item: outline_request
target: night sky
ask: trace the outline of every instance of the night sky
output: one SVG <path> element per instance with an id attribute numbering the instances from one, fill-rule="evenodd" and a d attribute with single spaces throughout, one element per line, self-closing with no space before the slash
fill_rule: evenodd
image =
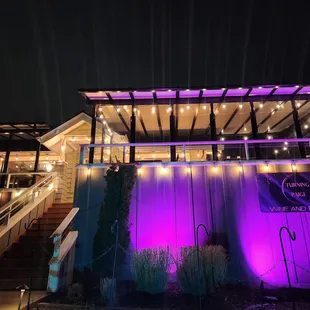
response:
<path id="1" fill-rule="evenodd" d="M 139 1 L 125 0 L 77 1 L 12 0 L 1 2 L 0 19 L 1 47 L 0 51 L 1 107 L 0 122 L 37 121 L 45 121 L 55 126 L 73 116 L 84 108 L 85 101 L 76 91 L 80 88 L 110 88 L 201 87 L 264 84 L 310 84 L 310 22 L 308 1 L 259 0 L 195 1 L 143 0 Z"/>

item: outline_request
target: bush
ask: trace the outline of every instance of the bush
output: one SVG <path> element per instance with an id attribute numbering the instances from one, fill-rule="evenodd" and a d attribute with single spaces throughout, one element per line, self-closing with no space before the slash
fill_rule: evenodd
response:
<path id="1" fill-rule="evenodd" d="M 71 302 L 78 303 L 76 302 L 81 302 L 83 299 L 83 287 L 81 283 L 74 283 L 68 287 L 67 294 L 67 299 Z"/>
<path id="2" fill-rule="evenodd" d="M 203 295 L 209 293 L 211 293 L 222 284 L 225 278 L 227 269 L 227 257 L 226 250 L 221 246 L 207 246 L 199 247 L 199 268 L 198 265 L 197 248 L 194 246 L 190 247 L 182 247 L 176 264 L 177 270 L 177 276 L 180 288 L 183 292 L 195 295 Z"/>
<path id="3" fill-rule="evenodd" d="M 131 259 L 131 268 L 134 280 L 136 283 L 138 290 L 152 294 L 156 294 L 163 293 L 167 286 L 170 268 L 172 263 L 170 250 L 167 246 L 167 248 L 160 248 L 146 249 L 138 251 L 133 251 Z"/>
<path id="4" fill-rule="evenodd" d="M 115 278 L 103 278 L 101 279 L 100 280 L 100 292 L 101 296 L 106 303 L 106 305 L 110 307 L 115 305 L 116 303 L 116 282 Z"/>

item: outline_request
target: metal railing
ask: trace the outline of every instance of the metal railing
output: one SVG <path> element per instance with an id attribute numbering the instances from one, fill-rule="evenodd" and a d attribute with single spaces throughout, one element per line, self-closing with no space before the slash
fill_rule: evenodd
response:
<path id="1" fill-rule="evenodd" d="M 28 204 L 35 201 L 41 194 L 47 190 L 53 190 L 55 183 L 54 185 L 58 173 L 54 172 L 49 174 L 29 188 L 25 190 L 18 196 L 13 199 L 0 208 L 0 226 L 9 225 L 10 218 L 21 210 Z"/>
<path id="2" fill-rule="evenodd" d="M 212 155 L 212 146 L 216 145 L 218 149 L 217 160 L 223 161 L 232 160 L 256 160 L 289 159 L 310 158 L 310 138 L 304 138 L 300 139 L 294 138 L 286 139 L 270 139 L 248 140 L 203 141 L 177 142 L 134 143 L 116 144 L 84 144 L 80 146 L 80 164 L 87 164 L 87 156 L 90 149 L 94 148 L 95 158 L 94 163 L 111 163 L 116 162 L 125 163 L 129 163 L 129 154 L 133 149 L 136 162 L 155 162 L 170 161 L 172 147 L 175 148 L 175 152 L 177 156 L 176 160 L 184 162 L 207 161 L 214 161 Z M 302 156 L 300 149 L 303 148 L 306 156 Z M 258 146 L 261 153 L 258 159 L 257 152 Z"/>
<path id="3" fill-rule="evenodd" d="M 26 188 L 32 186 L 34 178 L 40 177 L 44 177 L 50 173 L 46 172 L 21 172 L 19 173 L 0 173 L 0 178 L 3 184 L 4 184 L 3 188 Z"/>

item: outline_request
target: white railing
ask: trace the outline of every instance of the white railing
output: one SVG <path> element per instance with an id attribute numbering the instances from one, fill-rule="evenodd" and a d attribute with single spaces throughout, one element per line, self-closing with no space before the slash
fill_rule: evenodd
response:
<path id="1" fill-rule="evenodd" d="M 27 205 L 31 202 L 33 202 L 41 196 L 43 192 L 52 190 L 56 184 L 57 172 L 52 172 L 54 173 L 50 173 L 33 185 L 25 190 L 18 196 L 13 199 L 0 208 L 0 227 L 4 225 L 8 225 L 11 218 L 20 211 Z"/>
<path id="2" fill-rule="evenodd" d="M 143 143 L 107 144 L 84 144 L 80 146 L 80 164 L 87 163 L 87 153 L 90 149 L 94 149 L 95 157 L 94 163 L 111 163 L 117 161 L 124 163 L 129 163 L 129 153 L 134 152 L 136 162 L 151 161 L 170 161 L 172 146 L 176 154 L 177 160 L 185 162 L 190 161 L 213 161 L 214 158 L 207 159 L 206 154 L 212 154 L 212 147 L 217 146 L 219 151 L 216 155 L 218 160 L 253 160 L 258 159 L 262 160 L 279 159 L 293 159 L 297 158 L 310 157 L 310 138 L 288 138 L 286 139 L 272 139 L 240 140 L 199 141 L 179 142 L 165 142 Z M 258 147 L 262 153 L 259 159 L 255 156 Z M 109 156 L 105 159 L 107 153 Z M 303 151 L 305 154 L 300 153 Z"/>
<path id="3" fill-rule="evenodd" d="M 8 189 L 9 188 L 25 188 L 29 187 L 33 185 L 33 181 L 38 177 L 44 177 L 50 173 L 47 172 L 22 172 L 18 173 L 0 173 L 0 178 L 1 182 L 4 186 L 3 187 Z M 27 186 L 20 186 L 20 181 L 27 181 L 31 184 Z"/>
<path id="4" fill-rule="evenodd" d="M 73 272 L 74 257 L 75 243 L 78 236 L 78 231 L 72 231 L 73 221 L 75 216 L 79 210 L 79 208 L 73 208 L 62 222 L 53 233 L 53 234 L 49 237 L 53 239 L 54 248 L 53 255 L 49 263 L 49 271 L 48 284 L 47 288 L 48 292 L 55 292 L 63 286 L 71 284 Z M 61 265 L 66 261 L 66 265 L 61 268 Z M 68 259 L 64 259 L 68 256 Z"/>

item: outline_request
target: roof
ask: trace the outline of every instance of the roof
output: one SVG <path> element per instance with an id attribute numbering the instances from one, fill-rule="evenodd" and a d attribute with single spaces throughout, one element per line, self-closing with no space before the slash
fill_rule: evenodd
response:
<path id="1" fill-rule="evenodd" d="M 292 98 L 301 99 L 310 99 L 310 85 L 259 85 L 257 86 L 221 87 L 213 88 L 195 88 L 195 87 L 187 89 L 182 88 L 138 89 L 80 89 L 79 91 L 90 103 L 94 103 L 98 101 L 102 101 L 101 104 L 108 102 L 116 101 L 119 105 L 124 104 L 128 104 L 128 101 L 136 100 L 140 104 L 152 104 L 155 102 L 159 104 L 168 100 L 177 103 L 181 103 L 186 101 L 193 102 L 218 102 L 255 101 L 270 101 L 287 100 Z"/>

